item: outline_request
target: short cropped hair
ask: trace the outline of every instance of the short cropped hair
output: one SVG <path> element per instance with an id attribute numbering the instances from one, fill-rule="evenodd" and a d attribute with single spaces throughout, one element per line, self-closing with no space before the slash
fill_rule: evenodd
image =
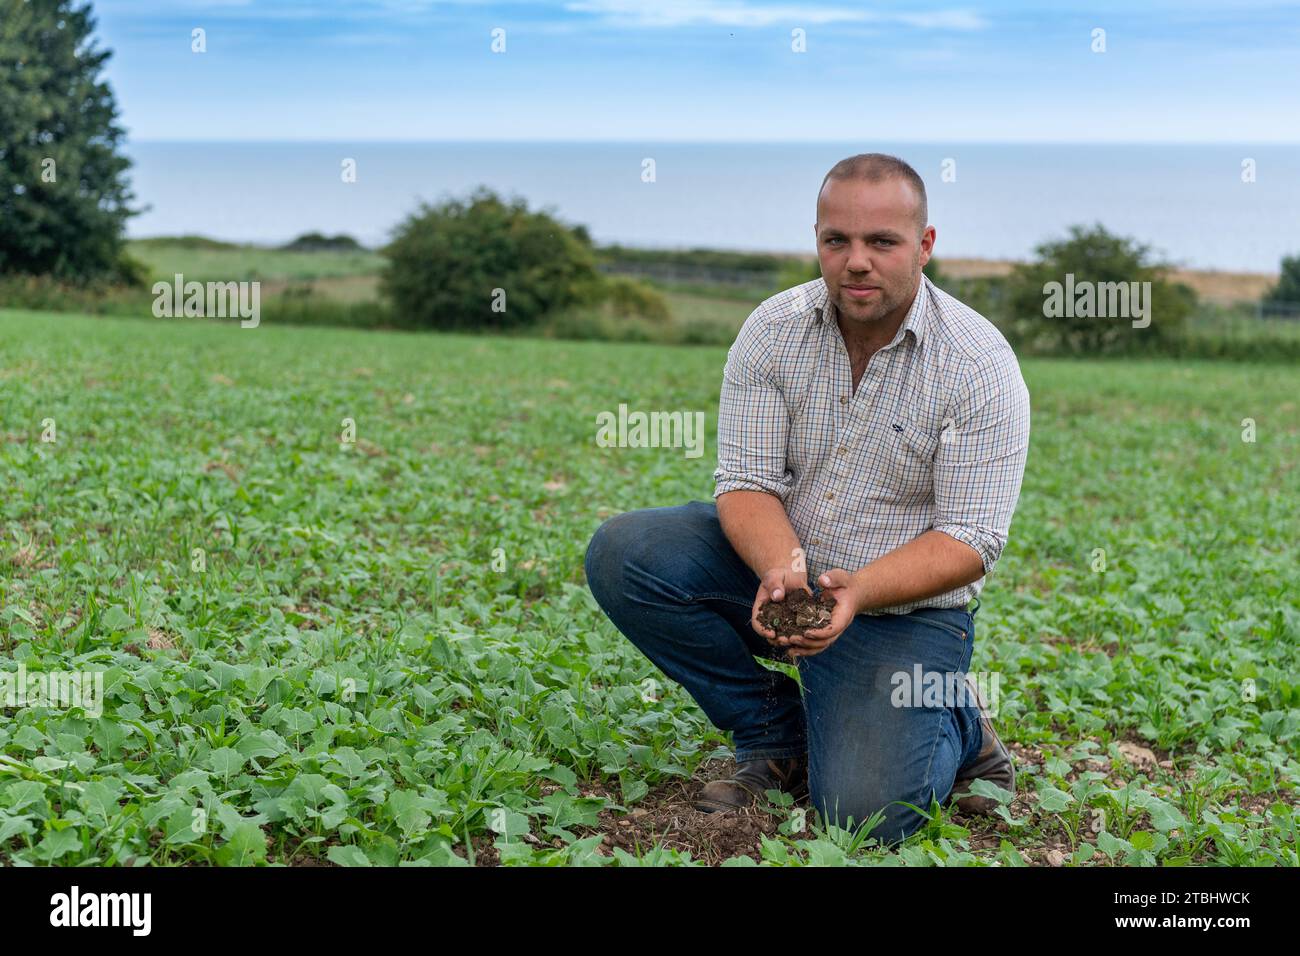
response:
<path id="1" fill-rule="evenodd" d="M 917 206 L 918 233 L 923 233 L 928 223 L 928 206 L 924 182 L 914 168 L 898 157 L 881 153 L 865 153 L 846 158 L 835 164 L 825 176 L 818 194 L 819 198 L 827 182 L 832 179 L 841 180 L 860 179 L 872 182 L 878 182 L 891 178 L 903 179 L 910 184 L 918 199 Z"/>

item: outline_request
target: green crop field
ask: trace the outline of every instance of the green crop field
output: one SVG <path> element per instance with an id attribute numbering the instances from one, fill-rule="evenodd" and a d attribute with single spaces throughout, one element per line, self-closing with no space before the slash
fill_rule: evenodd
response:
<path id="1" fill-rule="evenodd" d="M 999 732 L 1017 754 L 1019 795 L 994 818 L 936 819 L 892 852 L 779 806 L 736 822 L 658 811 L 729 757 L 727 743 L 677 685 L 646 684 L 660 675 L 601 615 L 583 582 L 585 543 L 603 519 L 622 510 L 711 499 L 717 395 L 726 350 L 219 324 L 211 320 L 153 321 L 0 311 L 0 635 L 7 674 L 102 673 L 102 696 L 94 706 L 0 706 L 0 859 L 17 864 L 500 864 L 1297 865 L 1300 593 L 1300 369 L 1278 365 L 1025 360 L 1034 429 L 1025 484 L 1007 548 L 983 592 L 972 669 L 1000 674 Z M 676 449 L 598 447 L 596 416 L 623 403 L 634 409 L 705 411 L 710 436 L 700 459 Z"/>
<path id="2" fill-rule="evenodd" d="M 381 255 L 370 250 L 348 251 L 294 251 L 245 245 L 198 245 L 181 240 L 169 241 L 164 239 L 127 242 L 128 253 L 145 264 L 151 279 L 171 280 L 176 273 L 184 274 L 186 280 L 205 281 L 255 280 L 311 280 L 373 275 L 379 272 L 385 261 Z"/>

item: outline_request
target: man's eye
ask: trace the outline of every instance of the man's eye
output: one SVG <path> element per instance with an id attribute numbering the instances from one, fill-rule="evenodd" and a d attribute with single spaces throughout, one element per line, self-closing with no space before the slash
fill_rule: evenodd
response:
<path id="1" fill-rule="evenodd" d="M 893 240 L 883 239 L 879 239 L 881 240 L 877 240 L 878 244 L 885 245 L 891 245 L 895 244 Z"/>

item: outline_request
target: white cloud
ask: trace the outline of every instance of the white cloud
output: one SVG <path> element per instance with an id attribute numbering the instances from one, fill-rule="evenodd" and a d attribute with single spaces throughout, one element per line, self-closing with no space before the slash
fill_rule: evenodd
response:
<path id="1" fill-rule="evenodd" d="M 746 0 L 573 0 L 564 5 L 569 12 L 595 14 L 611 25 L 630 27 L 672 27 L 699 24 L 746 27 L 762 27 L 777 24 L 799 25 L 844 22 L 905 25 L 922 29 L 975 30 L 985 27 L 986 22 L 976 14 L 961 10 L 943 10 L 928 12 L 899 12 L 866 10 L 850 7 L 754 4 Z"/>

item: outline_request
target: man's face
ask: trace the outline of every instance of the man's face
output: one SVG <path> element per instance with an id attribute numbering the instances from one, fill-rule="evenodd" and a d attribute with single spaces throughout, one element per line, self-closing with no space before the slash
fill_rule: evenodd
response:
<path id="1" fill-rule="evenodd" d="M 845 321 L 868 329 L 904 316 L 913 299 L 923 266 L 929 261 L 936 231 L 929 225 L 920 233 L 916 217 L 916 196 L 905 179 L 891 177 L 877 182 L 856 179 L 827 181 L 818 199 L 816 229 L 819 264 L 832 301 Z"/>

